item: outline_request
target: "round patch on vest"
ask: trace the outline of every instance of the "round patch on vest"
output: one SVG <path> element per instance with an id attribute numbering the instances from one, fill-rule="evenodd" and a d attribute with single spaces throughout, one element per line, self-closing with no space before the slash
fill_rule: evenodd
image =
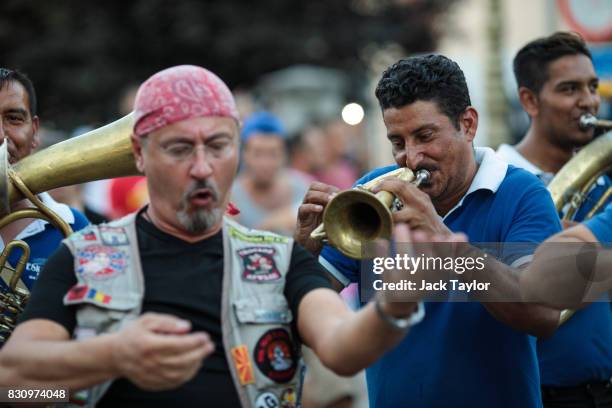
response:
<path id="1" fill-rule="evenodd" d="M 273 282 L 278 280 L 281 278 L 281 274 L 277 267 L 274 259 L 275 249 L 270 247 L 247 247 L 237 251 L 243 262 L 243 266 L 242 279 L 249 282 L 260 283 Z"/>
<path id="2" fill-rule="evenodd" d="M 266 392 L 261 394 L 256 398 L 255 405 L 256 408 L 279 408 L 280 404 L 278 399 L 274 393 L 270 392 Z"/>
<path id="3" fill-rule="evenodd" d="M 96 280 L 102 280 L 114 277 L 125 271 L 127 263 L 126 254 L 119 249 L 101 245 L 93 244 L 77 251 L 76 256 L 78 262 L 77 273 L 84 277 Z"/>
<path id="4" fill-rule="evenodd" d="M 296 358 L 288 331 L 284 329 L 273 329 L 268 331 L 257 341 L 254 351 L 254 359 L 259 369 L 265 376 L 278 383 L 287 383 L 293 378 L 296 371 Z"/>

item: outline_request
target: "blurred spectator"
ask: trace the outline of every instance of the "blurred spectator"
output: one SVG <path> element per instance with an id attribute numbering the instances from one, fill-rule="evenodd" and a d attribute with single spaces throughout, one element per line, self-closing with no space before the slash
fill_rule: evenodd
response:
<path id="1" fill-rule="evenodd" d="M 287 157 L 286 148 L 286 132 L 284 127 L 277 117 L 267 112 L 260 112 L 251 116 L 245 121 L 241 134 L 243 149 L 242 171 L 232 188 L 232 200 L 240 204 L 239 222 L 248 227 L 265 229 L 288 235 L 292 234 L 296 222 L 297 210 L 308 187 L 307 183 L 300 177 L 291 172 L 286 166 Z"/>
<path id="2" fill-rule="evenodd" d="M 315 126 L 305 129 L 292 150 L 292 165 L 297 168 L 310 174 L 317 180 L 343 189 L 351 188 L 357 178 L 358 170 L 356 166 L 346 158 L 347 146 L 347 134 L 342 126 L 333 121 L 324 128 Z"/>
<path id="3" fill-rule="evenodd" d="M 146 178 L 142 176 L 130 176 L 132 177 L 117 178 L 110 181 L 109 191 L 111 207 L 110 218 L 115 219 L 120 218 L 130 213 L 138 210 L 148 202 L 148 194 Z"/>

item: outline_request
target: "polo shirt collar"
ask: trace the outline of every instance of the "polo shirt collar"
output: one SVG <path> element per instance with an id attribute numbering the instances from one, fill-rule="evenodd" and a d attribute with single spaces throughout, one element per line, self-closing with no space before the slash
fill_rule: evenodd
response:
<path id="1" fill-rule="evenodd" d="M 506 176 L 508 164 L 499 158 L 491 148 L 485 147 L 475 147 L 475 160 L 478 165 L 478 169 L 470 186 L 467 191 L 461 199 L 443 218 L 447 218 L 450 214 L 462 205 L 466 197 L 479 190 L 488 190 L 494 193 L 496 192 Z"/>
<path id="2" fill-rule="evenodd" d="M 49 194 L 45 192 L 38 195 L 42 202 L 54 212 L 58 214 L 62 219 L 70 224 L 74 224 L 75 220 L 74 214 L 73 214 L 68 205 L 56 202 Z M 48 223 L 47 221 L 40 219 L 35 219 L 17 235 L 15 239 L 24 239 L 37 234 L 43 231 Z"/>
<path id="3" fill-rule="evenodd" d="M 505 144 L 498 146 L 497 155 L 503 160 L 516 167 L 523 168 L 536 176 L 547 185 L 554 176 L 554 174 L 541 169 L 529 161 L 517 151 L 515 147 Z"/>

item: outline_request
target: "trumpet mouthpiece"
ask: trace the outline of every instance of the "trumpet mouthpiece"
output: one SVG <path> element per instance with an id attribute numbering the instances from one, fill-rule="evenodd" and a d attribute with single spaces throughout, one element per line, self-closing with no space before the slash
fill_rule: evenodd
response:
<path id="1" fill-rule="evenodd" d="M 431 174 L 428 170 L 424 169 L 421 169 L 416 172 L 415 181 L 415 185 L 418 186 L 423 183 L 424 183 L 428 182 L 431 176 Z"/>
<path id="2" fill-rule="evenodd" d="M 592 127 L 596 126 L 597 121 L 596 117 L 590 114 L 585 114 L 580 117 L 579 122 L 579 126 L 581 130 L 587 130 Z"/>

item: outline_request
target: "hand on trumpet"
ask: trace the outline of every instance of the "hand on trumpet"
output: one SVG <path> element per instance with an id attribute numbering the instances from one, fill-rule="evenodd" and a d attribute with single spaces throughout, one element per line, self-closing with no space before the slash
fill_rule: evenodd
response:
<path id="1" fill-rule="evenodd" d="M 339 189 L 333 186 L 318 182 L 313 182 L 310 186 L 299 208 L 296 228 L 294 239 L 314 255 L 318 256 L 323 247 L 321 240 L 312 239 L 310 236 L 312 231 L 321 224 L 325 207 L 333 196 Z"/>
<path id="2" fill-rule="evenodd" d="M 408 225 L 412 231 L 423 231 L 432 234 L 448 235 L 452 232 L 445 226 L 433 205 L 429 196 L 413 184 L 401 180 L 396 178 L 390 178 L 384 180 L 371 190 L 375 193 L 382 190 L 391 192 L 404 204 L 402 209 L 392 213 L 393 223 L 404 223 Z"/>

